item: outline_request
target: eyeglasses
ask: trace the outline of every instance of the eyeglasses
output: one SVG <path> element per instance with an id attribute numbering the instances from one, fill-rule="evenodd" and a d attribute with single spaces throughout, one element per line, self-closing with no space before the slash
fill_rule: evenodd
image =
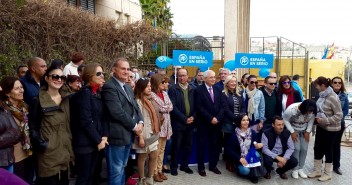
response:
<path id="1" fill-rule="evenodd" d="M 271 85 L 276 85 L 276 83 L 267 83 Z"/>
<path id="2" fill-rule="evenodd" d="M 248 83 L 253 84 L 258 84 L 258 81 L 251 81 Z"/>
<path id="3" fill-rule="evenodd" d="M 60 78 L 63 82 L 64 81 L 66 80 L 66 76 L 62 75 L 62 76 L 55 74 L 51 74 L 53 75 L 47 75 L 52 78 L 53 81 L 58 81 Z"/>
<path id="4" fill-rule="evenodd" d="M 103 72 L 98 72 L 97 71 L 96 76 L 102 76 L 103 74 L 103 76 L 107 73 Z"/>
<path id="5" fill-rule="evenodd" d="M 287 85 L 291 84 L 291 81 L 287 81 L 289 82 L 282 82 L 284 86 L 285 85 L 287 84 Z"/>
<path id="6" fill-rule="evenodd" d="M 342 84 L 342 82 L 338 82 L 334 81 L 333 84 Z"/>

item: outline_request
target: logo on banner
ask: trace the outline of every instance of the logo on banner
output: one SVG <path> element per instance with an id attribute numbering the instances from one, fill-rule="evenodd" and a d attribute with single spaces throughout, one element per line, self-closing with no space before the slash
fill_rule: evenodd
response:
<path id="1" fill-rule="evenodd" d="M 181 54 L 179 57 L 179 62 L 183 64 L 187 62 L 188 60 L 188 58 L 186 54 Z"/>
<path id="2" fill-rule="evenodd" d="M 241 65 L 247 65 L 249 63 L 249 59 L 245 56 L 241 57 L 240 61 Z"/>

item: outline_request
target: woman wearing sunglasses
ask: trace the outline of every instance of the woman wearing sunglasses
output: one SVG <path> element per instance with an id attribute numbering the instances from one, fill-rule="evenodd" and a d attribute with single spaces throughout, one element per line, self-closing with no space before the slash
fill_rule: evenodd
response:
<path id="1" fill-rule="evenodd" d="M 100 90 L 105 82 L 103 69 L 101 65 L 96 63 L 92 63 L 85 66 L 82 76 L 85 85 L 75 94 L 74 94 L 70 100 L 71 119 L 70 126 L 71 126 L 73 150 L 75 155 L 75 163 L 77 171 L 76 185 L 90 185 L 93 180 L 93 175 L 99 156 L 99 151 L 104 149 L 107 144 L 107 137 L 104 138 L 102 121 L 103 113 L 103 106 L 100 94 Z"/>
<path id="2" fill-rule="evenodd" d="M 160 124 L 159 143 L 158 149 L 159 151 L 158 155 L 157 162 L 154 174 L 154 180 L 157 182 L 161 182 L 168 179 L 163 173 L 162 169 L 166 143 L 168 139 L 170 139 L 172 135 L 171 121 L 170 117 L 170 113 L 173 109 L 173 106 L 169 97 L 166 92 L 167 88 L 166 84 L 170 81 L 164 77 L 166 76 L 160 74 L 156 74 L 151 77 L 150 83 L 151 81 L 151 96 L 153 104 L 158 111 Z"/>
<path id="3" fill-rule="evenodd" d="M 37 157 L 37 163 L 38 175 L 37 179 L 39 185 L 69 185 L 68 172 L 69 163 L 73 156 L 71 141 L 71 132 L 69 126 L 70 115 L 68 94 L 62 91 L 61 89 L 66 79 L 61 69 L 55 66 L 51 66 L 46 72 L 38 96 L 33 99 L 33 106 L 30 110 L 29 115 L 29 122 L 31 141 Z"/>
<path id="4" fill-rule="evenodd" d="M 335 142 L 341 128 L 341 120 L 343 117 L 343 115 L 340 101 L 338 96 L 330 86 L 331 80 L 321 76 L 317 78 L 314 82 L 314 86 L 319 92 L 319 98 L 316 103 L 317 105 L 317 116 L 316 118 L 317 126 L 314 147 L 314 169 L 312 173 L 308 177 L 312 178 L 321 177 L 317 180 L 324 181 L 331 180 L 332 176 L 331 174 L 332 170 L 333 154 L 333 150 Z M 325 155 L 325 167 L 322 174 L 322 160 Z"/>
<path id="5" fill-rule="evenodd" d="M 345 129 L 345 117 L 348 113 L 349 109 L 349 100 L 346 91 L 344 83 L 341 77 L 334 77 L 332 80 L 331 86 L 336 94 L 339 96 L 343 114 L 343 116 L 341 120 L 341 129 L 338 134 L 334 145 L 333 154 L 333 171 L 340 175 L 342 175 L 342 171 L 340 170 L 340 166 L 341 146 L 341 139 L 343 135 L 343 133 Z"/>
<path id="6" fill-rule="evenodd" d="M 288 75 L 284 75 L 280 77 L 278 91 L 279 98 L 278 99 L 282 108 L 282 115 L 288 107 L 289 106 L 294 103 L 300 102 L 304 101 L 301 98 L 300 93 L 292 87 L 291 83 L 291 79 Z"/>
<path id="7" fill-rule="evenodd" d="M 258 133 L 263 128 L 263 124 L 265 120 L 265 101 L 263 93 L 258 88 L 257 90 L 258 81 L 256 76 L 254 75 L 249 75 L 247 79 L 247 87 L 244 89 L 243 94 L 244 105 L 246 106 L 246 109 L 245 109 L 249 119 L 251 128 Z"/>

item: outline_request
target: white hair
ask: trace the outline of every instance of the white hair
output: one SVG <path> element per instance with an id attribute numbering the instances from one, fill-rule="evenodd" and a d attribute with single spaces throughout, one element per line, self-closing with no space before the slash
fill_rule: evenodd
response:
<path id="1" fill-rule="evenodd" d="M 219 74 L 223 71 L 227 71 L 228 74 L 231 74 L 231 71 L 227 68 L 220 68 L 219 70 Z"/>
<path id="2" fill-rule="evenodd" d="M 210 73 L 214 73 L 214 74 L 216 73 L 212 70 L 206 70 L 204 73 L 204 78 L 207 78 L 208 77 Z"/>

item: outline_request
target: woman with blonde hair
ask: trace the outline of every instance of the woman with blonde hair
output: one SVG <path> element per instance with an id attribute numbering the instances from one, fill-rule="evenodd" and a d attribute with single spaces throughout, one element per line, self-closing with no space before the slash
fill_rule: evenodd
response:
<path id="1" fill-rule="evenodd" d="M 242 97 L 240 94 L 240 87 L 238 87 L 237 78 L 233 75 L 228 75 L 225 80 L 224 83 L 223 100 L 223 108 L 225 109 L 224 113 L 224 117 L 222 126 L 222 130 L 224 133 L 224 156 L 226 163 L 226 168 L 231 172 L 235 171 L 234 170 L 234 165 L 233 167 L 234 162 L 228 156 L 228 147 L 227 143 L 229 139 L 234 132 L 236 127 L 235 122 L 236 118 L 241 114 L 239 113 L 244 113 L 246 112 L 245 107 L 242 102 L 244 102 Z"/>
<path id="2" fill-rule="evenodd" d="M 161 125 L 159 136 L 159 147 L 158 145 L 159 152 L 157 160 L 157 165 L 155 170 L 154 179 L 157 182 L 162 182 L 163 180 L 167 180 L 167 177 L 163 174 L 162 170 L 163 164 L 164 153 L 167 140 L 171 137 L 172 133 L 170 113 L 173 109 L 173 106 L 169 97 L 165 90 L 168 88 L 164 85 L 168 82 L 168 78 L 160 74 L 156 74 L 151 77 L 151 91 L 152 89 L 151 96 L 153 101 L 154 107 L 158 110 L 159 116 L 160 125 Z"/>
<path id="3" fill-rule="evenodd" d="M 158 114 L 154 107 L 152 103 L 151 96 L 151 87 L 149 79 L 144 78 L 140 78 L 137 82 L 134 91 L 137 103 L 141 110 L 144 120 L 144 128 L 143 126 L 142 134 L 138 136 L 133 144 L 132 148 L 135 149 L 138 156 L 137 167 L 138 165 L 138 172 L 140 177 L 138 185 L 142 185 L 145 184 L 150 185 L 154 184 L 152 176 L 153 176 L 156 165 L 156 161 L 158 154 L 158 141 L 160 129 Z M 146 179 L 144 167 L 145 167 L 145 162 L 148 157 L 148 174 Z"/>

